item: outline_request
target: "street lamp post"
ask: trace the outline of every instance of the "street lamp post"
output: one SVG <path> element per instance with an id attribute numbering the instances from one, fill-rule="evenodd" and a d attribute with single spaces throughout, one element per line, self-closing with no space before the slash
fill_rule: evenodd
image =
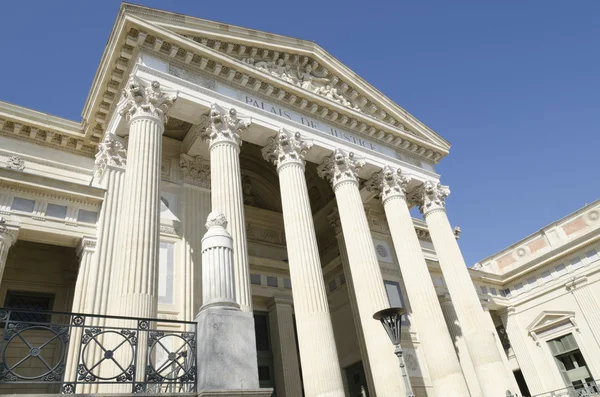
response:
<path id="1" fill-rule="evenodd" d="M 406 391 L 406 397 L 415 397 L 412 391 L 409 378 L 407 374 L 403 357 L 403 350 L 400 345 L 401 333 L 401 319 L 406 311 L 404 308 L 396 307 L 385 309 L 379 311 L 373 315 L 373 318 L 381 322 L 395 348 L 394 352 L 398 358 Z"/>

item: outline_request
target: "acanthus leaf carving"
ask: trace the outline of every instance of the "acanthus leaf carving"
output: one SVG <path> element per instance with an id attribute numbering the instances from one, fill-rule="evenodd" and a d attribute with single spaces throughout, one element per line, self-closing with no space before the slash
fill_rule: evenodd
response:
<path id="1" fill-rule="evenodd" d="M 305 155 L 310 148 L 312 147 L 313 143 L 302 139 L 301 134 L 298 132 L 293 133 L 282 128 L 275 137 L 269 138 L 269 142 L 261 151 L 264 159 L 273 163 L 279 168 L 286 164 L 292 163 L 296 163 L 304 166 L 305 162 Z"/>
<path id="2" fill-rule="evenodd" d="M 419 187 L 415 191 L 411 198 L 411 200 L 418 206 L 421 213 L 425 215 L 435 210 L 445 210 L 445 201 L 450 193 L 450 189 L 446 186 L 441 185 L 440 183 L 428 180 Z"/>
<path id="3" fill-rule="evenodd" d="M 140 84 L 132 77 L 128 82 L 122 93 L 118 106 L 119 113 L 130 121 L 136 116 L 148 116 L 156 118 L 162 123 L 166 123 L 167 119 L 166 114 L 177 99 L 176 95 L 168 95 L 162 92 L 159 81 L 153 81 L 147 88 Z"/>
<path id="4" fill-rule="evenodd" d="M 115 167 L 124 169 L 126 166 L 127 151 L 124 143 L 122 139 L 111 133 L 105 135 L 103 141 L 98 146 L 98 151 L 96 154 L 95 159 L 94 174 L 96 178 L 100 178 L 104 173 L 108 166 Z"/>
<path id="5" fill-rule="evenodd" d="M 188 184 L 198 186 L 203 188 L 210 189 L 211 185 L 210 164 L 200 156 L 193 157 L 182 153 L 180 157 L 180 166 L 183 176 L 183 181 Z"/>
<path id="6" fill-rule="evenodd" d="M 369 191 L 381 194 L 382 200 L 384 203 L 389 199 L 393 197 L 399 197 L 406 198 L 406 188 L 411 179 L 409 176 L 403 174 L 400 168 L 395 169 L 387 165 L 380 171 L 373 174 L 371 179 L 366 182 L 366 187 Z"/>
<path id="7" fill-rule="evenodd" d="M 365 162 L 364 160 L 356 158 L 353 152 L 346 154 L 341 149 L 335 149 L 334 153 L 324 159 L 322 164 L 317 167 L 317 171 L 319 176 L 328 180 L 332 185 L 334 189 L 343 182 L 349 182 L 358 183 L 358 171 L 364 166 Z"/>
<path id="8" fill-rule="evenodd" d="M 200 126 L 202 138 L 209 142 L 210 147 L 219 142 L 229 142 L 241 146 L 242 142 L 241 136 L 241 132 L 249 128 L 251 124 L 251 120 L 243 120 L 237 115 L 237 111 L 234 107 L 227 111 L 217 104 L 213 103 L 209 114 L 205 119 L 203 125 Z"/>

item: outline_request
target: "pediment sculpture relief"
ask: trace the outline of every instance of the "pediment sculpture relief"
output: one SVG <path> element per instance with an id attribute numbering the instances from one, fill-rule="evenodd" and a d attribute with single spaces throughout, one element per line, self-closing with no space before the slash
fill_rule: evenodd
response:
<path id="1" fill-rule="evenodd" d="M 272 75 L 285 81 L 322 96 L 349 108 L 362 112 L 360 108 L 347 99 L 334 87 L 331 79 L 324 77 L 320 77 L 314 74 L 312 65 L 308 64 L 302 66 L 299 61 L 288 61 L 280 58 L 276 61 L 256 60 L 252 57 L 248 57 L 241 60 L 241 61 L 258 69 L 264 72 Z"/>

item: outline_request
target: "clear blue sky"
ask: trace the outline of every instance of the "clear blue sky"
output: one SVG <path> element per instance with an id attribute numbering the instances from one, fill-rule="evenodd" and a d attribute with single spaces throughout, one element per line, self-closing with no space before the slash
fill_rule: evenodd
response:
<path id="1" fill-rule="evenodd" d="M 453 190 L 448 202 L 449 219 L 464 230 L 459 242 L 469 266 L 600 197 L 599 168 L 600 130 L 600 1 L 509 0 L 503 1 L 406 1 L 402 0 L 376 1 L 164 1 L 148 0 L 140 4 L 175 12 L 314 41 L 453 144 L 451 152 L 437 167 L 442 179 Z M 24 1 L 2 1 L 0 84 L 0 100 L 79 121 L 83 105 L 119 7 L 119 1 Z"/>

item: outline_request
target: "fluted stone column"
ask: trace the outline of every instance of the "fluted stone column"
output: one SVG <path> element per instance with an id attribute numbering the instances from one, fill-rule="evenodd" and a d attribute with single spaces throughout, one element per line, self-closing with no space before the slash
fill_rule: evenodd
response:
<path id="1" fill-rule="evenodd" d="M 124 207 L 121 213 L 119 253 L 117 263 L 118 267 L 117 290 L 119 315 L 153 318 L 157 316 L 157 295 L 160 207 L 160 198 L 162 135 L 164 131 L 165 114 L 176 99 L 162 93 L 158 82 L 152 82 L 150 86 L 145 88 L 130 80 L 119 104 L 119 112 L 127 118 L 129 125 L 128 156 L 122 198 Z"/>
<path id="2" fill-rule="evenodd" d="M 462 334 L 465 339 L 477 376 L 484 397 L 505 397 L 507 389 L 514 393 L 507 370 L 504 365 L 491 332 L 487 331 L 483 317 L 483 311 L 480 300 L 474 287 L 454 234 L 447 217 L 445 207 L 445 199 L 449 193 L 449 189 L 431 181 L 426 181 L 414 197 L 419 206 L 427 224 L 428 228 L 448 290 L 452 299 Z"/>
<path id="3" fill-rule="evenodd" d="M 294 326 L 292 301 L 287 299 L 275 297 L 268 305 L 271 342 L 273 350 L 273 358 L 275 381 L 278 396 L 283 397 L 302 397 L 302 387 Z"/>
<path id="4" fill-rule="evenodd" d="M 331 182 L 336 198 L 349 261 L 363 334 L 374 383 L 374 394 L 379 397 L 395 397 L 405 394 L 400 371 L 393 347 L 384 329 L 379 322 L 373 319 L 373 314 L 382 309 L 389 307 L 389 304 L 369 227 L 358 187 L 358 170 L 364 165 L 364 161 L 355 159 L 353 153 L 345 153 L 338 149 L 318 167 L 318 174 Z"/>
<path id="5" fill-rule="evenodd" d="M 348 255 L 337 207 L 335 207 L 332 212 L 328 215 L 328 219 L 336 234 L 336 239 L 338 244 L 342 266 L 346 282 L 350 305 L 352 312 L 353 321 L 355 325 L 359 349 L 363 366 L 365 373 L 368 389 L 371 394 L 374 389 L 374 382 L 365 341 L 364 333 L 363 333 L 356 295 L 348 258 Z"/>
<path id="6" fill-rule="evenodd" d="M 18 233 L 18 228 L 13 226 L 8 226 L 5 219 L 0 216 L 0 282 L 2 279 L 3 273 L 5 268 L 8 252 L 11 246 L 16 242 Z"/>
<path id="7" fill-rule="evenodd" d="M 221 212 L 225 215 L 229 222 L 228 230 L 234 240 L 234 256 L 236 298 L 243 312 L 252 312 L 252 299 L 251 294 L 243 197 L 239 157 L 240 147 L 242 143 L 240 133 L 250 126 L 250 122 L 239 119 L 235 109 L 225 110 L 214 103 L 204 124 L 198 127 L 203 129 L 202 134 L 205 140 L 209 141 L 210 159 L 212 210 Z"/>
<path id="8" fill-rule="evenodd" d="M 471 397 L 481 397 L 482 393 L 466 344 L 465 339 L 463 338 L 450 295 L 447 293 L 439 297 L 441 307 L 448 329 L 458 355 L 460 363 Z"/>
<path id="9" fill-rule="evenodd" d="M 547 390 L 542 380 L 538 374 L 536 367 L 531 357 L 526 341 L 527 335 L 524 327 L 521 327 L 515 315 L 516 311 L 514 307 L 509 307 L 506 311 L 506 331 L 512 348 L 527 385 L 532 395 L 536 395 L 544 392 Z"/>
<path id="10" fill-rule="evenodd" d="M 412 310 L 411 318 L 416 326 L 432 384 L 437 397 L 448 396 L 462 397 L 468 395 L 468 389 L 440 307 L 438 299 L 414 226 L 406 200 L 406 187 L 411 179 L 403 175 L 400 170 L 385 166 L 382 170 L 374 175 L 367 183 L 367 189 L 380 193 L 391 235 Z"/>
<path id="11" fill-rule="evenodd" d="M 84 289 L 85 301 L 82 311 L 89 314 L 117 314 L 117 307 L 110 305 L 111 298 L 115 289 L 110 287 L 119 282 L 113 273 L 116 268 L 118 235 L 120 230 L 119 226 L 123 204 L 122 198 L 126 160 L 126 149 L 124 141 L 112 133 L 107 133 L 98 147 L 95 163 L 94 183 L 105 189 L 104 198 L 97 225 L 97 235 L 96 252 L 91 261 L 89 275 L 94 284 L 94 288 Z"/>
<path id="12" fill-rule="evenodd" d="M 600 345 L 600 306 L 588 284 L 587 276 L 582 276 L 577 278 L 574 278 L 569 282 L 565 284 L 566 289 L 572 293 L 580 309 L 582 314 L 590 329 L 597 343 Z"/>
<path id="13" fill-rule="evenodd" d="M 290 274 L 293 286 L 292 290 L 298 335 L 298 339 L 305 394 L 307 397 L 344 396 L 344 390 L 322 271 L 312 214 L 304 172 L 304 154 L 313 144 L 302 140 L 299 133 L 292 133 L 282 129 L 262 151 L 264 158 L 276 164 L 279 177 Z"/>
<path id="14" fill-rule="evenodd" d="M 96 238 L 88 237 L 83 237 L 77 248 L 77 254 L 80 260 L 78 272 L 75 284 L 71 311 L 74 313 L 83 313 L 86 306 L 86 290 L 95 288 L 94 281 L 90 276 L 91 267 L 97 243 Z M 68 351 L 65 374 L 68 380 L 74 381 L 76 374 L 76 368 L 79 358 L 77 354 L 80 348 L 80 340 L 82 333 L 82 328 L 78 327 L 74 327 L 71 331 L 70 342 L 68 347 Z M 79 393 L 83 388 L 82 384 L 78 389 Z"/>
<path id="15" fill-rule="evenodd" d="M 209 163 L 200 156 L 194 157 L 181 153 L 180 163 L 183 179 L 183 229 L 184 253 L 183 257 L 184 271 L 183 287 L 181 293 L 182 299 L 184 304 L 182 316 L 184 321 L 192 321 L 202 305 L 202 269 L 201 242 L 205 229 L 204 222 L 211 210 L 210 176 Z"/>

